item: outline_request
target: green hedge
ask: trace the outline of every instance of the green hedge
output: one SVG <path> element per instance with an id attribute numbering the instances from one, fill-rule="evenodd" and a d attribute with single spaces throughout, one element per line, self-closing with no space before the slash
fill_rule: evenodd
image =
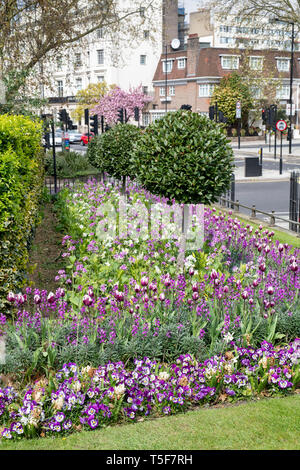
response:
<path id="1" fill-rule="evenodd" d="M 42 124 L 27 117 L 22 116 L 0 115 L 0 310 L 6 305 L 7 294 L 10 290 L 15 291 L 21 287 L 26 271 L 28 259 L 28 252 L 30 241 L 33 235 L 38 215 L 38 206 L 43 191 L 44 181 L 44 167 L 43 154 L 41 146 L 42 132 Z"/>
<path id="2" fill-rule="evenodd" d="M 124 124 L 119 123 L 111 128 L 110 130 L 94 138 L 89 144 L 87 153 L 90 164 L 97 167 L 100 172 L 104 172 L 120 180 L 128 176 L 134 179 L 135 175 L 132 172 L 129 157 L 131 151 L 134 144 L 138 142 L 142 134 L 141 130 L 137 126 L 128 123 Z"/>

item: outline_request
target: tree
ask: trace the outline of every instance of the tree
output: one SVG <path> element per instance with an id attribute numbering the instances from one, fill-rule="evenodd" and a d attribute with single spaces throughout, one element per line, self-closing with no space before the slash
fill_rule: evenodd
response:
<path id="1" fill-rule="evenodd" d="M 84 116 L 84 109 L 92 109 L 99 101 L 99 99 L 107 94 L 109 90 L 115 87 L 115 85 L 108 86 L 105 82 L 100 82 L 95 84 L 89 84 L 85 89 L 77 91 L 76 98 L 77 104 L 75 109 L 72 113 L 72 117 L 79 120 Z"/>
<path id="2" fill-rule="evenodd" d="M 242 77 L 238 73 L 234 72 L 227 75 L 222 78 L 219 85 L 215 87 L 211 101 L 212 104 L 218 103 L 218 108 L 227 118 L 229 124 L 234 125 L 236 124 L 236 105 L 237 101 L 241 101 L 242 117 L 242 122 L 247 126 L 248 118 L 248 114 L 253 105 L 253 99 L 248 85 L 244 82 Z"/>
<path id="3" fill-rule="evenodd" d="M 47 68 L 58 55 L 66 54 L 66 50 L 73 45 L 77 45 L 99 28 L 105 28 L 108 38 L 113 44 L 121 38 L 129 44 L 134 41 L 138 43 L 141 34 L 142 24 L 150 29 L 149 24 L 156 20 L 156 15 L 159 11 L 159 0 L 131 0 L 127 5 L 117 0 L 21 0 L 6 0 L 0 2 L 0 80 L 4 81 L 6 88 L 6 109 L 13 107 L 15 99 L 22 88 L 26 87 L 30 91 L 48 80 Z"/>
<path id="4" fill-rule="evenodd" d="M 207 3 L 212 7 L 215 7 L 215 12 L 219 14 L 222 17 L 226 17 L 229 15 L 234 15 L 242 20 L 255 19 L 257 25 L 261 19 L 272 18 L 277 18 L 282 21 L 290 23 L 292 22 L 296 25 L 300 26 L 300 6 L 299 1 L 282 0 L 280 3 L 280 8 L 273 0 L 246 0 L 242 2 L 239 0 L 217 0 L 213 0 Z"/>
<path id="5" fill-rule="evenodd" d="M 105 120 L 109 124 L 115 124 L 118 120 L 118 110 L 121 108 L 126 111 L 126 118 L 123 119 L 126 123 L 130 117 L 134 116 L 134 108 L 143 109 L 146 103 L 152 101 L 152 97 L 150 97 L 142 92 L 141 86 L 134 89 L 130 89 L 128 93 L 119 87 L 115 87 L 111 90 L 100 100 L 98 104 L 91 109 L 91 114 L 98 114 L 99 116 L 103 115 Z"/>

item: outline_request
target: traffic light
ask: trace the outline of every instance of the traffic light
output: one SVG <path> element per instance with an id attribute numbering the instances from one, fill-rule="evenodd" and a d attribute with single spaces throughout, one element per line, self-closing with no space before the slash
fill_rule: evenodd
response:
<path id="1" fill-rule="evenodd" d="M 219 122 L 222 123 L 226 123 L 228 119 L 227 119 L 226 115 L 225 117 L 222 111 L 219 111 Z"/>
<path id="2" fill-rule="evenodd" d="M 72 130 L 77 129 L 77 125 L 73 125 L 73 121 L 70 118 L 68 114 L 67 117 L 67 130 Z"/>
<path id="3" fill-rule="evenodd" d="M 134 119 L 135 121 L 139 121 L 139 109 L 140 108 L 136 107 L 134 109 Z"/>
<path id="4" fill-rule="evenodd" d="M 187 104 L 185 104 L 181 106 L 180 109 L 189 110 L 193 109 L 192 108 L 192 106 Z"/>
<path id="5" fill-rule="evenodd" d="M 209 109 L 209 118 L 210 120 L 214 120 L 215 112 L 215 108 L 214 106 L 210 106 Z"/>
<path id="6" fill-rule="evenodd" d="M 67 114 L 66 109 L 61 109 L 58 114 L 58 118 L 60 122 L 66 123 L 67 119 Z"/>
<path id="7" fill-rule="evenodd" d="M 274 127 L 276 123 L 277 119 L 277 105 L 274 104 L 270 106 L 270 118 L 269 116 L 270 125 Z"/>
<path id="8" fill-rule="evenodd" d="M 84 111 L 85 117 L 85 125 L 88 125 L 89 123 L 89 109 L 85 109 Z"/>
<path id="9" fill-rule="evenodd" d="M 98 135 L 98 116 L 97 114 L 90 117 L 90 130 L 94 135 Z"/>
<path id="10" fill-rule="evenodd" d="M 125 122 L 124 121 L 124 110 L 125 109 L 121 108 L 119 109 L 118 110 L 118 118 L 117 120 L 121 123 Z"/>
<path id="11" fill-rule="evenodd" d="M 262 121 L 265 126 L 266 123 L 266 111 L 264 108 L 262 111 Z"/>

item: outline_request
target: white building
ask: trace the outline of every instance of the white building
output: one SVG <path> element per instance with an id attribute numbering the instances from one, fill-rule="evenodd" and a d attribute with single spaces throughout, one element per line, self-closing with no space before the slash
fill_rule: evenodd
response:
<path id="1" fill-rule="evenodd" d="M 103 28 L 97 30 L 86 37 L 78 44 L 73 44 L 71 48 L 62 55 L 49 67 L 52 75 L 52 86 L 44 89 L 44 96 L 49 99 L 49 105 L 48 112 L 57 113 L 58 109 L 64 108 L 71 112 L 76 105 L 75 96 L 78 90 L 86 88 L 89 84 L 104 81 L 109 85 L 114 84 L 127 91 L 131 88 L 135 88 L 141 85 L 145 94 L 153 94 L 152 80 L 161 52 L 162 28 L 163 19 L 162 10 L 163 0 L 154 0 L 151 15 L 142 7 L 133 20 L 134 26 L 131 30 L 124 22 L 123 30 L 114 36 Z M 124 5 L 124 1 L 120 0 L 120 4 Z M 126 0 L 130 4 L 132 0 Z"/>
<path id="2" fill-rule="evenodd" d="M 241 18 L 234 15 L 229 15 L 225 18 L 219 17 L 210 10 L 204 8 L 190 14 L 189 29 L 189 34 L 197 33 L 199 37 L 199 41 L 203 43 L 207 43 L 212 47 L 217 47 L 242 48 L 282 50 L 291 51 L 291 26 L 283 23 L 271 23 L 268 17 L 259 17 L 251 18 L 242 21 Z M 300 39 L 299 34 L 295 34 L 295 51 L 300 50 Z"/>

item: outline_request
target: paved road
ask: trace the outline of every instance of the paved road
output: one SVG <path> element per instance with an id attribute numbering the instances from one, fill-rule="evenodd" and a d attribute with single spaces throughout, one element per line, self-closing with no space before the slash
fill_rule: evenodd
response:
<path id="1" fill-rule="evenodd" d="M 272 182 L 262 182 L 240 183 L 236 183 L 236 190 L 235 199 L 239 201 L 242 204 L 251 207 L 255 205 L 257 209 L 270 213 L 275 210 L 275 215 L 286 218 L 289 218 L 289 192 L 290 190 L 289 181 L 274 181 Z M 257 217 L 262 220 L 269 222 L 270 218 L 262 214 L 257 214 Z M 285 228 L 289 228 L 287 223 L 277 220 L 276 224 Z M 251 211 L 240 207 L 240 212 L 251 216 Z"/>

